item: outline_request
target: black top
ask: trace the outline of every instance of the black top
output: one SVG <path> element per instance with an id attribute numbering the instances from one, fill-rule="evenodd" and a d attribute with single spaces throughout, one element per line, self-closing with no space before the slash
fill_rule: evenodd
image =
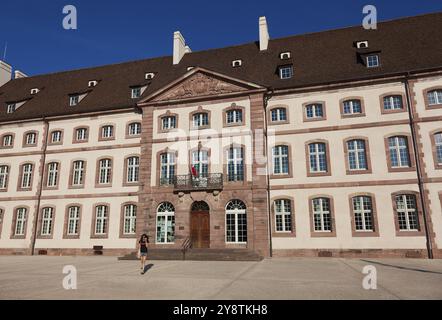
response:
<path id="1" fill-rule="evenodd" d="M 147 252 L 147 243 L 149 242 L 148 239 L 148 238 L 144 241 L 140 240 L 139 242 L 140 246 L 140 251 L 143 252 Z"/>

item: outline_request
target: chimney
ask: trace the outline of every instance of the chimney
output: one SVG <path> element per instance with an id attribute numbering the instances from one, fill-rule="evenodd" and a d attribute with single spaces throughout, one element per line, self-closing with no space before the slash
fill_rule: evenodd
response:
<path id="1" fill-rule="evenodd" d="M 0 87 L 2 86 L 11 80 L 12 68 L 11 66 L 4 62 L 0 60 Z"/>
<path id="2" fill-rule="evenodd" d="M 268 29 L 267 21 L 265 16 L 259 18 L 259 33 L 260 51 L 262 51 L 267 50 L 268 46 L 269 38 L 270 40 Z"/>
<path id="3" fill-rule="evenodd" d="M 174 33 L 173 50 L 173 64 L 175 65 L 179 64 L 179 63 L 185 54 L 191 52 L 190 46 L 186 46 L 185 40 L 181 33 L 178 31 Z"/>
<path id="4" fill-rule="evenodd" d="M 26 74 L 18 70 L 15 70 L 14 74 L 15 78 L 16 79 L 28 77 Z"/>

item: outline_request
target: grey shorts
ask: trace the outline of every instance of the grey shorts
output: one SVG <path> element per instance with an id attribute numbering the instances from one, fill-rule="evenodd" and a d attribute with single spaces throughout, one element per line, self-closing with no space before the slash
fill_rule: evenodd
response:
<path id="1" fill-rule="evenodd" d="M 147 252 L 140 252 L 140 256 L 143 257 L 147 257 Z"/>

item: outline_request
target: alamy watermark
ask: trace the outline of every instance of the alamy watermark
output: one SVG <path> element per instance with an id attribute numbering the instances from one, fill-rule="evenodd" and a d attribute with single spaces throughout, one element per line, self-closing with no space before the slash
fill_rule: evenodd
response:
<path id="1" fill-rule="evenodd" d="M 63 269 L 63 274 L 67 275 L 63 278 L 62 285 L 65 290 L 77 290 L 77 270 L 75 266 L 70 265 L 66 265 Z"/>
<path id="2" fill-rule="evenodd" d="M 377 8 L 373 5 L 367 5 L 363 7 L 362 13 L 367 15 L 363 18 L 362 24 L 364 29 L 369 30 L 376 30 L 377 28 Z"/>
<path id="3" fill-rule="evenodd" d="M 363 267 L 362 273 L 366 275 L 363 279 L 362 284 L 363 288 L 366 290 L 376 290 L 377 288 L 377 268 L 372 265 L 367 265 Z"/>
<path id="4" fill-rule="evenodd" d="M 67 5 L 63 7 L 62 13 L 65 15 L 62 22 L 63 28 L 66 30 L 77 30 L 78 28 L 77 21 L 77 10 L 75 6 L 73 5 Z"/>

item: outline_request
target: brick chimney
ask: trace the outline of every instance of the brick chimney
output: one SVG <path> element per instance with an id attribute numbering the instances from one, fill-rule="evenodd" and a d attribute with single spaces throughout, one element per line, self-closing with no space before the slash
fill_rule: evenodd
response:
<path id="1" fill-rule="evenodd" d="M 12 71 L 12 67 L 8 64 L 0 60 L 0 87 L 2 86 L 11 80 Z"/>
<path id="2" fill-rule="evenodd" d="M 264 51 L 268 49 L 268 43 L 270 38 L 269 35 L 267 22 L 265 16 L 263 16 L 259 18 L 259 37 L 260 51 Z"/>
<path id="3" fill-rule="evenodd" d="M 179 63 L 185 54 L 191 52 L 190 46 L 186 46 L 185 40 L 181 33 L 178 31 L 174 33 L 173 46 L 173 64 L 175 65 L 179 64 Z"/>

